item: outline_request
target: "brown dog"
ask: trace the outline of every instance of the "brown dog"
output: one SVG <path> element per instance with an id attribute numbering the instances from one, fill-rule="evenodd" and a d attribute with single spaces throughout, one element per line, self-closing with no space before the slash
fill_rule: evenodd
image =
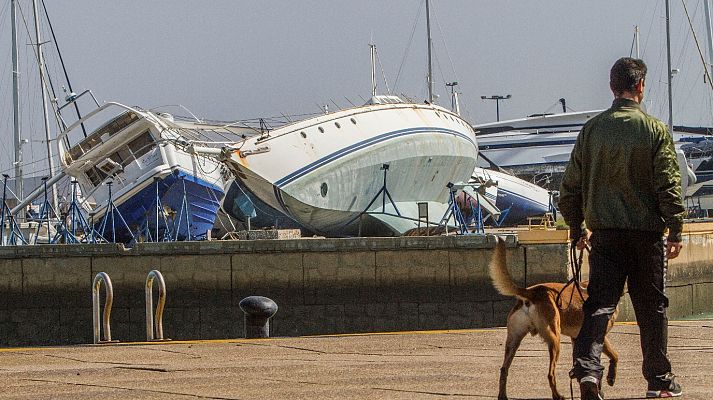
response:
<path id="1" fill-rule="evenodd" d="M 548 346 L 550 359 L 548 377 L 553 399 L 558 400 L 566 399 L 557 391 L 555 372 L 560 350 L 560 334 L 575 338 L 578 334 L 583 321 L 582 307 L 584 300 L 573 284 L 566 286 L 561 283 L 547 283 L 535 285 L 525 289 L 516 285 L 507 269 L 505 243 L 503 239 L 499 238 L 490 266 L 490 276 L 497 291 L 503 295 L 516 297 L 517 302 L 509 313 L 507 320 L 507 337 L 504 360 L 500 373 L 498 400 L 507 400 L 506 389 L 508 372 L 516 352 L 527 333 L 540 336 Z M 607 337 L 604 338 L 603 351 L 610 360 L 606 382 L 611 386 L 615 382 L 618 356 Z M 581 284 L 582 294 L 586 297 L 586 282 Z M 608 324 L 610 330 L 616 316 L 616 312 Z M 556 298 L 561 291 L 559 305 Z"/>

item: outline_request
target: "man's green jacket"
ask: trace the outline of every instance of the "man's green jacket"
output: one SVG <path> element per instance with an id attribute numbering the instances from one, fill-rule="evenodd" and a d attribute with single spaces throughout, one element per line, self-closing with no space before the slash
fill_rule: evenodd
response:
<path id="1" fill-rule="evenodd" d="M 620 229 L 659 232 L 669 228 L 668 241 L 680 242 L 684 209 L 681 192 L 681 178 L 673 141 L 665 124 L 642 111 L 638 103 L 632 100 L 617 98 L 610 108 L 587 122 L 579 134 L 561 185 L 558 208 L 573 232 L 578 232 L 584 220 L 588 229 Z"/>

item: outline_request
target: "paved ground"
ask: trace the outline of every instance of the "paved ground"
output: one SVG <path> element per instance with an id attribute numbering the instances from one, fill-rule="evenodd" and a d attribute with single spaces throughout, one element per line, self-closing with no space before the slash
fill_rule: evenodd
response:
<path id="1" fill-rule="evenodd" d="M 505 329 L 451 331 L 271 339 L 265 340 L 238 340 L 61 347 L 51 348 L 0 349 L 0 399 L 173 399 L 196 398 L 237 399 L 434 399 L 445 397 L 493 399 L 497 397 L 497 383 L 505 336 Z M 669 347 L 675 370 L 684 386 L 685 399 L 713 399 L 713 321 L 681 321 L 671 323 Z M 512 399 L 550 399 L 546 376 L 547 352 L 539 339 L 527 337 L 510 372 L 509 393 Z M 646 386 L 640 375 L 641 358 L 636 325 L 617 325 L 612 333 L 613 342 L 621 355 L 618 383 L 606 391 L 607 399 L 640 399 Z M 569 339 L 565 339 L 558 374 L 559 390 L 569 398 L 569 382 L 567 378 L 571 349 Z"/>

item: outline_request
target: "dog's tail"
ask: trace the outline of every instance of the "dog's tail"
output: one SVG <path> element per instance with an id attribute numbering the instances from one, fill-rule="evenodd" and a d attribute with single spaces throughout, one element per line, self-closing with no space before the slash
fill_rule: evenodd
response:
<path id="1" fill-rule="evenodd" d="M 498 237 L 495 249 L 489 268 L 489 272 L 494 286 L 499 293 L 503 295 L 517 297 L 523 300 L 527 300 L 528 298 L 526 289 L 517 286 L 514 281 L 507 268 L 505 243 L 504 239 Z"/>

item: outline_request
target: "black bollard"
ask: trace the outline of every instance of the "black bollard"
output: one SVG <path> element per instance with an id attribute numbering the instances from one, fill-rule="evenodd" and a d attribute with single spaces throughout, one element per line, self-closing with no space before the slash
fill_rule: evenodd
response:
<path id="1" fill-rule="evenodd" d="M 269 319 L 277 312 L 278 308 L 277 304 L 272 300 L 266 297 L 260 296 L 250 296 L 241 300 L 239 305 L 245 315 L 244 320 L 244 338 L 269 338 Z"/>

